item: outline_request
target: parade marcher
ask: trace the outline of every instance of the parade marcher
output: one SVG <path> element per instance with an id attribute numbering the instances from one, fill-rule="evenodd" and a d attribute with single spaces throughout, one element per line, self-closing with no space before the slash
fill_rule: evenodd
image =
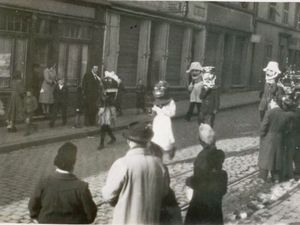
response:
<path id="1" fill-rule="evenodd" d="M 67 121 L 67 116 L 68 96 L 68 87 L 66 86 L 63 78 L 59 78 L 57 83 L 54 88 L 53 94 L 54 100 L 54 105 L 52 113 L 52 116 L 49 125 L 50 127 L 54 127 L 55 122 L 57 118 L 57 115 L 60 110 L 61 114 L 62 120 L 62 125 L 66 125 Z"/>
<path id="2" fill-rule="evenodd" d="M 141 113 L 139 112 L 141 111 L 145 113 L 146 112 L 145 101 L 146 89 L 144 85 L 143 84 L 141 79 L 139 79 L 137 84 L 136 87 L 135 94 L 136 92 L 136 104 L 137 114 Z"/>
<path id="3" fill-rule="evenodd" d="M 110 71 L 105 71 L 104 76 L 103 83 L 103 87 L 105 95 L 108 95 L 112 97 L 111 99 L 114 106 L 116 106 L 116 102 L 118 93 L 119 83 L 121 82 L 118 76 L 116 75 L 114 71 L 108 72 Z"/>
<path id="4" fill-rule="evenodd" d="M 292 174 L 292 155 L 291 148 L 288 144 L 288 135 L 290 135 L 292 131 L 293 116 L 292 112 L 288 111 L 288 107 L 291 105 L 290 101 L 284 98 L 281 100 L 277 98 L 270 102 L 270 109 L 266 113 L 262 122 L 260 130 L 260 147 L 258 160 L 258 164 L 260 171 L 260 175 L 259 177 L 265 181 L 267 181 L 268 173 L 271 172 L 272 182 L 280 182 L 284 180 L 289 178 Z M 283 108 L 279 107 L 280 102 L 282 102 Z"/>
<path id="5" fill-rule="evenodd" d="M 281 72 L 278 67 L 278 63 L 274 61 L 270 61 L 267 66 L 263 70 L 265 73 L 265 83 L 263 92 L 261 93 L 261 97 L 259 105 L 259 110 L 261 122 L 263 119 L 265 114 L 269 107 L 269 104 L 271 100 L 276 98 L 278 99 L 281 97 L 277 97 L 278 93 L 277 94 L 278 90 L 277 80 L 278 76 Z"/>
<path id="6" fill-rule="evenodd" d="M 130 125 L 128 130 L 124 134 L 125 137 L 129 146 L 129 150 L 125 156 L 115 161 L 109 171 L 105 185 L 102 190 L 102 193 L 104 200 L 115 206 L 113 216 L 112 224 L 158 224 L 162 200 L 167 195 L 169 184 L 169 180 L 163 164 L 159 158 L 152 155 L 147 147 L 146 147 L 153 135 L 151 127 L 147 123 L 139 122 Z"/>
<path id="7" fill-rule="evenodd" d="M 35 112 L 38 108 L 38 104 L 37 99 L 32 93 L 32 91 L 33 90 L 29 89 L 26 91 L 26 95 L 24 98 L 25 119 L 26 127 L 26 131 L 25 136 L 30 135 L 32 132 L 32 130 L 36 130 L 37 129 L 37 125 L 33 123 L 33 116 Z"/>
<path id="8" fill-rule="evenodd" d="M 207 123 L 208 124 L 212 127 L 214 126 L 215 117 L 220 105 L 220 96 L 218 88 L 215 83 L 216 77 L 212 72 L 213 67 L 207 67 L 207 71 L 202 75 L 203 79 L 203 86 L 200 94 L 200 98 L 202 102 L 202 104 L 199 116 L 199 124 L 203 123 Z"/>
<path id="9" fill-rule="evenodd" d="M 41 179 L 35 189 L 30 199 L 28 207 L 30 212 L 30 217 L 37 220 L 39 223 L 58 224 L 88 224 L 93 222 L 97 213 L 97 208 L 93 200 L 87 183 L 80 180 L 72 173 L 74 169 L 75 161 L 76 163 L 77 147 L 73 144 L 69 142 L 64 144 L 60 147 L 54 160 L 54 164 L 56 167 L 55 173 L 46 177 Z"/>
<path id="10" fill-rule="evenodd" d="M 6 114 L 7 124 L 7 128 L 8 132 L 16 132 L 17 130 L 15 125 L 17 121 L 23 121 L 24 119 L 24 107 L 23 100 L 25 92 L 25 89 L 23 81 L 21 76 L 21 72 L 20 71 L 16 71 L 13 76 L 12 78 L 11 85 L 12 92 L 10 98 L 9 103 Z"/>
<path id="11" fill-rule="evenodd" d="M 85 122 L 85 126 L 92 126 L 96 125 L 96 118 L 98 106 L 98 101 L 101 95 L 102 90 L 101 86 L 102 82 L 100 77 L 98 75 L 98 66 L 94 65 L 91 70 L 91 71 L 86 73 L 83 78 L 82 83 L 82 89 L 85 108 L 84 118 Z"/>
<path id="12" fill-rule="evenodd" d="M 199 116 L 201 105 L 200 93 L 202 88 L 202 71 L 203 69 L 200 63 L 198 62 L 192 62 L 189 69 L 185 72 L 190 75 L 188 89 L 190 93 L 190 103 L 189 108 L 186 114 L 185 119 L 189 122 L 193 114 L 194 108 L 196 105 L 197 109 L 197 115 Z"/>
<path id="13" fill-rule="evenodd" d="M 47 66 L 43 73 L 44 79 L 40 90 L 39 101 L 42 105 L 42 111 L 44 115 L 48 116 L 50 112 L 50 106 L 53 105 L 54 101 L 53 93 L 56 82 L 56 64 L 50 62 Z"/>
<path id="14" fill-rule="evenodd" d="M 300 135 L 300 92 L 296 97 L 297 107 L 294 113 L 295 119 L 294 117 L 293 130 L 294 148 L 294 155 L 293 159 L 294 163 L 294 176 L 295 180 L 299 180 L 300 178 L 300 137 L 299 139 Z"/>
<path id="15" fill-rule="evenodd" d="M 223 224 L 222 199 L 227 191 L 228 177 L 226 171 L 222 170 L 222 165 L 226 156 L 223 151 L 216 148 L 215 143 L 215 134 L 211 127 L 207 124 L 201 124 L 199 127 L 199 136 L 201 145 L 203 145 L 203 150 L 198 155 L 194 163 L 194 172 L 193 176 L 187 179 L 187 185 L 193 189 L 193 196 L 190 203 L 185 220 L 185 224 Z"/>
<path id="16" fill-rule="evenodd" d="M 169 96 L 168 89 L 168 85 L 166 81 L 161 81 L 156 84 L 154 88 L 153 93 L 155 99 L 154 104 L 152 111 L 156 114 L 153 120 L 152 126 L 154 135 L 151 141 L 151 148 L 154 154 L 159 157 L 163 157 L 164 153 L 168 154 L 171 160 L 175 155 L 176 148 L 175 145 L 175 140 L 173 131 L 171 118 L 175 116 L 176 112 L 176 105 L 173 99 Z"/>
<path id="17" fill-rule="evenodd" d="M 115 136 L 114 136 L 112 131 L 112 127 L 115 126 L 116 118 L 116 110 L 113 104 L 112 100 L 112 96 L 106 95 L 104 98 L 104 102 L 103 106 L 99 108 L 98 117 L 98 123 L 100 126 L 100 143 L 98 147 L 98 150 L 100 150 L 104 148 L 104 144 L 106 133 L 110 136 L 111 140 L 107 143 L 110 144 L 112 144 L 117 141 L 116 140 Z"/>

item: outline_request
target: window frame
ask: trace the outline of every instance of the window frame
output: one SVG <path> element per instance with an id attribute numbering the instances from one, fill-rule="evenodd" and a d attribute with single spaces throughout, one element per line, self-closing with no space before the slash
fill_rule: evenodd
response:
<path id="1" fill-rule="evenodd" d="M 282 23 L 287 25 L 288 23 L 289 25 L 289 12 L 290 6 L 288 2 L 284 2 L 286 3 L 283 3 L 283 12 L 282 19 Z"/>
<path id="2" fill-rule="evenodd" d="M 276 2 L 273 2 L 269 3 L 269 6 L 268 19 L 274 22 L 276 22 L 276 16 L 277 12 L 276 7 L 277 9 L 277 4 Z"/>

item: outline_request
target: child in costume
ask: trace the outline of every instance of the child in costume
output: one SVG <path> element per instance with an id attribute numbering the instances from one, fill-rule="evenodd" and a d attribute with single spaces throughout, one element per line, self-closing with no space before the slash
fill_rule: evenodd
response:
<path id="1" fill-rule="evenodd" d="M 154 135 L 151 141 L 151 149 L 156 156 L 162 158 L 163 154 L 166 153 L 168 154 L 170 159 L 174 158 L 176 148 L 175 145 L 175 140 L 173 132 L 171 117 L 175 116 L 176 111 L 176 107 L 175 103 L 173 99 L 168 96 L 167 89 L 168 83 L 165 81 L 161 81 L 154 86 L 153 94 L 155 99 L 154 104 L 152 111 L 156 113 L 155 117 L 154 117 L 152 126 L 153 128 Z"/>
<path id="2" fill-rule="evenodd" d="M 185 119 L 189 122 L 193 114 L 194 108 L 196 105 L 197 109 L 197 115 L 199 115 L 201 106 L 200 91 L 201 93 L 202 83 L 202 71 L 203 69 L 200 63 L 198 62 L 192 62 L 190 66 L 189 70 L 185 71 L 190 75 L 189 79 L 189 83 L 188 90 L 190 93 L 190 103 L 189 108 L 186 114 Z"/>
<path id="3" fill-rule="evenodd" d="M 214 126 L 215 115 L 219 109 L 220 103 L 220 96 L 218 88 L 215 83 L 216 78 L 215 74 L 212 73 L 213 67 L 203 67 L 205 71 L 205 72 L 202 76 L 203 80 L 203 84 L 202 89 L 200 94 L 200 98 L 202 102 L 202 104 L 199 116 L 199 124 L 203 123 L 207 123 L 208 124 L 212 127 Z"/>
<path id="4" fill-rule="evenodd" d="M 26 127 L 26 131 L 25 136 L 29 135 L 32 133 L 32 129 L 34 130 L 38 129 L 37 128 L 36 124 L 33 123 L 33 116 L 38 107 L 38 103 L 36 97 L 32 95 L 32 91 L 31 90 L 27 90 L 26 92 L 26 96 L 24 97 L 25 119 Z"/>
<path id="5" fill-rule="evenodd" d="M 277 98 L 277 96 L 279 92 L 279 88 L 277 84 L 277 79 L 279 74 L 281 74 L 281 71 L 279 70 L 278 63 L 274 61 L 270 61 L 267 66 L 263 70 L 265 73 L 265 82 L 264 89 L 261 95 L 261 98 L 259 106 L 260 117 L 261 121 L 262 121 L 266 111 L 269 109 L 269 104 L 271 100 Z"/>

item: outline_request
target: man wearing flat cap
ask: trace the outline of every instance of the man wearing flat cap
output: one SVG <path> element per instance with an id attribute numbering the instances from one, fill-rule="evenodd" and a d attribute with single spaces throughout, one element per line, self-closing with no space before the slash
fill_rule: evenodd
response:
<path id="1" fill-rule="evenodd" d="M 60 147 L 54 161 L 54 165 L 57 167 L 55 173 L 41 180 L 38 184 L 30 199 L 29 204 L 30 217 L 37 220 L 39 223 L 60 224 L 85 224 L 94 222 L 97 212 L 97 208 L 93 200 L 87 183 L 80 180 L 74 175 L 72 173 L 76 160 L 77 147 L 69 141 Z"/>
<path id="2" fill-rule="evenodd" d="M 169 178 L 160 158 L 153 156 L 146 147 L 147 143 L 151 140 L 153 133 L 151 127 L 146 123 L 136 123 L 131 125 L 130 124 L 128 131 L 123 135 L 127 140 L 129 147 L 127 154 L 123 157 L 114 162 L 108 174 L 106 183 L 102 190 L 102 193 L 104 200 L 115 206 L 112 224 L 158 224 L 162 199 L 168 194 Z"/>

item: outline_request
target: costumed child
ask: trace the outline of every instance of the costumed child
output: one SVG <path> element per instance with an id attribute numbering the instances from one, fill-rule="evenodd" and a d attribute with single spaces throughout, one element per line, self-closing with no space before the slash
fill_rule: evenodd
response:
<path id="1" fill-rule="evenodd" d="M 271 100 L 277 98 L 278 93 L 279 89 L 277 83 L 277 79 L 279 74 L 281 74 L 281 71 L 279 70 L 278 63 L 274 61 L 270 61 L 267 66 L 263 70 L 265 73 L 265 82 L 264 89 L 261 94 L 261 99 L 259 105 L 259 110 L 261 122 L 263 120 L 265 113 L 269 108 L 269 104 Z"/>
<path id="2" fill-rule="evenodd" d="M 33 123 L 33 116 L 35 112 L 38 108 L 38 103 L 36 97 L 32 95 L 32 90 L 27 90 L 26 92 L 26 96 L 24 97 L 25 119 L 26 127 L 26 131 L 25 136 L 30 135 L 32 132 L 32 130 L 36 130 L 37 129 L 37 125 Z"/>
<path id="3" fill-rule="evenodd" d="M 169 158 L 172 159 L 175 155 L 175 151 L 176 149 L 175 144 L 175 140 L 173 131 L 171 118 L 175 116 L 176 111 L 176 107 L 175 103 L 173 99 L 169 97 L 168 90 L 168 83 L 165 81 L 159 81 L 155 86 L 153 91 L 153 95 L 155 99 L 154 104 L 152 111 L 156 114 L 153 120 L 152 124 L 154 135 L 151 141 L 151 145 L 150 147 L 154 154 L 162 159 L 164 153 L 168 154 Z"/>
<path id="4" fill-rule="evenodd" d="M 117 81 L 115 77 L 113 72 L 107 72 L 106 70 L 105 74 L 105 78 L 103 80 L 104 93 L 104 97 L 102 106 L 100 106 L 98 113 L 98 119 L 99 117 L 98 123 L 100 126 L 100 143 L 98 147 L 98 150 L 102 150 L 104 147 L 104 143 L 106 134 L 108 134 L 111 138 L 108 144 L 112 144 L 117 141 L 112 131 L 112 127 L 115 126 L 116 120 L 116 109 L 114 105 L 115 101 L 117 84 Z"/>
<path id="5" fill-rule="evenodd" d="M 111 98 L 112 103 L 115 107 L 117 98 L 118 92 L 118 88 L 121 81 L 117 75 L 116 75 L 114 71 L 108 72 L 110 71 L 105 71 L 103 81 L 103 87 L 105 94 L 109 95 Z"/>
<path id="6" fill-rule="evenodd" d="M 186 114 L 185 119 L 189 122 L 193 114 L 194 108 L 196 105 L 197 109 L 197 115 L 199 115 L 201 106 L 201 101 L 200 96 L 202 85 L 202 71 L 203 69 L 200 63 L 198 62 L 192 62 L 190 66 L 189 70 L 186 71 L 187 74 L 189 74 L 189 83 L 188 90 L 190 93 L 190 103 L 189 108 Z"/>
<path id="7" fill-rule="evenodd" d="M 203 123 L 207 123 L 208 124 L 212 127 L 214 126 L 215 116 L 218 110 L 219 110 L 220 102 L 220 97 L 219 90 L 215 83 L 216 77 L 216 75 L 211 71 L 215 68 L 213 67 L 203 67 L 205 71 L 202 76 L 203 80 L 203 86 L 200 94 L 200 98 L 202 102 L 202 104 L 198 120 L 199 124 Z"/>
<path id="8" fill-rule="evenodd" d="M 207 124 L 201 124 L 199 127 L 199 136 L 200 142 L 203 147 L 202 151 L 198 155 L 194 163 L 194 172 L 193 176 L 189 177 L 186 182 L 186 185 L 193 190 L 193 194 L 189 206 L 185 220 L 185 224 L 223 224 L 222 201 L 223 197 L 227 191 L 228 180 L 228 176 L 226 171 L 222 169 L 222 165 L 225 159 L 225 155 L 223 151 L 216 148 L 215 143 L 215 133 L 211 127 Z"/>

